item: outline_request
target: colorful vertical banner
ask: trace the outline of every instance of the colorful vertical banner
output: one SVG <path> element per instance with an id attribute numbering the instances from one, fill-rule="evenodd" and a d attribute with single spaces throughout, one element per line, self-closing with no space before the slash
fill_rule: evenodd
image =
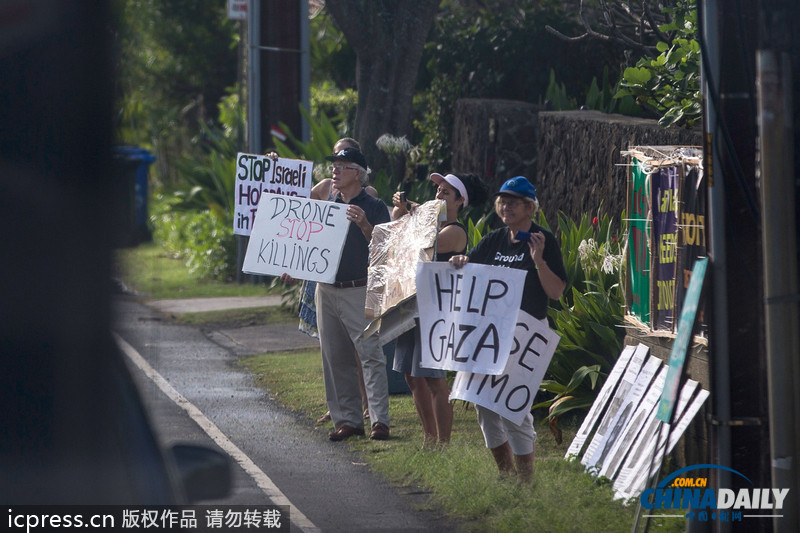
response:
<path id="1" fill-rule="evenodd" d="M 679 168 L 677 164 L 662 166 L 650 175 L 652 196 L 653 250 L 652 292 L 651 327 L 655 330 L 673 330 L 674 301 L 677 260 L 677 231 L 678 225 L 677 202 Z"/>
<path id="2" fill-rule="evenodd" d="M 692 272 L 692 268 L 698 258 L 707 257 L 706 220 L 706 190 L 704 174 L 700 168 L 695 165 L 685 164 L 685 177 L 680 184 L 680 196 L 678 236 L 678 244 L 679 248 L 678 257 L 677 284 L 675 308 L 681 309 L 685 300 Z M 706 330 L 703 311 L 699 309 L 697 320 L 697 329 L 703 334 Z"/>
<path id="3" fill-rule="evenodd" d="M 649 323 L 650 317 L 649 303 L 650 299 L 650 257 L 647 226 L 649 211 L 649 197 L 648 176 L 644 170 L 641 162 L 633 157 L 631 170 L 628 203 L 628 211 L 630 218 L 628 255 L 628 276 L 631 292 L 630 313 L 637 317 L 642 323 Z"/>

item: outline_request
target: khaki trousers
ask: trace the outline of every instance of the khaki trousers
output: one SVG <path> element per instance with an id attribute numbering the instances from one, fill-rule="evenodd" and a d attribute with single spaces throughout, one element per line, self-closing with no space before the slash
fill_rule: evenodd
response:
<path id="1" fill-rule="evenodd" d="M 322 357 L 326 398 L 332 421 L 336 429 L 344 425 L 356 428 L 363 428 L 363 415 L 357 365 L 352 351 L 356 349 L 362 365 L 371 423 L 381 422 L 389 427 L 388 383 L 385 357 L 377 335 L 373 335 L 366 339 L 359 338 L 369 322 L 364 315 L 366 287 L 336 288 L 329 284 L 318 283 L 315 298 L 317 321 Z"/>

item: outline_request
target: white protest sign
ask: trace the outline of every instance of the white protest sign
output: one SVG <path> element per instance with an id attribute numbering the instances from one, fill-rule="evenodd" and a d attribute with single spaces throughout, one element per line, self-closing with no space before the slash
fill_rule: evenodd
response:
<path id="1" fill-rule="evenodd" d="M 330 283 L 334 281 L 350 222 L 346 218 L 346 204 L 264 193 L 259 204 L 254 228 L 251 234 L 242 268 L 243 272 L 250 274 L 275 275 L 286 273 L 297 279 Z"/>
<path id="2" fill-rule="evenodd" d="M 491 410 L 518 425 L 522 423 L 532 404 L 533 400 L 560 339 L 558 335 L 547 326 L 546 321 L 538 320 L 520 309 L 514 336 L 514 344 L 502 374 L 498 376 L 463 372 L 458 372 L 453 383 L 450 400 L 461 399 L 484 407 Z"/>
<path id="3" fill-rule="evenodd" d="M 417 266 L 416 282 L 421 334 L 421 367 L 497 375 L 502 373 L 512 347 L 525 277 L 528 272 L 518 269 L 476 264 L 468 264 L 459 270 L 445 262 L 420 262 Z"/>
<path id="4" fill-rule="evenodd" d="M 281 158 L 275 161 L 266 156 L 243 153 L 237 153 L 234 197 L 234 234 L 249 236 L 254 225 L 254 220 L 261 195 L 267 193 L 308 198 L 312 187 L 312 173 L 313 163 L 309 161 Z"/>
<path id="5" fill-rule="evenodd" d="M 247 20 L 247 8 L 248 0 L 228 0 L 228 18 L 235 20 Z"/>

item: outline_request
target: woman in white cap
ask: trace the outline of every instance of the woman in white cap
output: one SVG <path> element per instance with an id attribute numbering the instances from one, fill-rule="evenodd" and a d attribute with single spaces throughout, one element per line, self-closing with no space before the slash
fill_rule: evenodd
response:
<path id="1" fill-rule="evenodd" d="M 450 263 L 460 269 L 468 262 L 522 269 L 527 271 L 522 300 L 521 309 L 546 323 L 548 299 L 559 299 L 566 285 L 566 274 L 558 243 L 552 233 L 532 221 L 538 210 L 539 206 L 535 188 L 525 177 L 517 176 L 505 182 L 495 197 L 495 210 L 505 226 L 486 235 L 468 254 L 452 256 Z M 530 411 L 521 425 L 517 425 L 487 408 L 475 405 L 486 445 L 491 451 L 501 474 L 518 474 L 522 482 L 531 482 L 534 464 L 534 447 L 536 435 L 533 425 L 533 418 Z"/>
<path id="2" fill-rule="evenodd" d="M 423 428 L 423 449 L 439 445 L 446 445 L 450 440 L 453 415 L 452 406 L 449 401 L 449 389 L 446 379 L 446 371 L 420 367 L 421 353 L 421 344 L 418 326 L 398 337 L 393 364 L 393 370 L 403 373 L 411 391 L 415 406 Z M 444 175 L 433 172 L 430 177 L 438 186 L 435 198 L 445 202 L 447 219 L 440 223 L 436 247 L 436 261 L 447 261 L 455 255 L 465 253 L 467 248 L 467 229 L 457 219 L 458 213 L 469 204 L 481 204 L 485 198 L 485 193 L 481 183 L 474 175 L 459 177 L 453 174 Z M 418 204 L 406 201 L 402 192 L 396 192 L 392 197 L 394 208 L 392 214 L 393 219 L 399 218 L 415 208 Z"/>

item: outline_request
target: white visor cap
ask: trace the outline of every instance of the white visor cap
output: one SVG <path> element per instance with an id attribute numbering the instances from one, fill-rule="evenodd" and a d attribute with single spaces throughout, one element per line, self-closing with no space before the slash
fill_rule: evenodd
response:
<path id="1" fill-rule="evenodd" d="M 442 175 L 437 173 L 432 173 L 429 178 L 438 185 L 445 182 L 455 188 L 460 194 L 464 201 L 462 206 L 467 208 L 469 199 L 466 188 L 461 180 L 453 174 Z"/>

